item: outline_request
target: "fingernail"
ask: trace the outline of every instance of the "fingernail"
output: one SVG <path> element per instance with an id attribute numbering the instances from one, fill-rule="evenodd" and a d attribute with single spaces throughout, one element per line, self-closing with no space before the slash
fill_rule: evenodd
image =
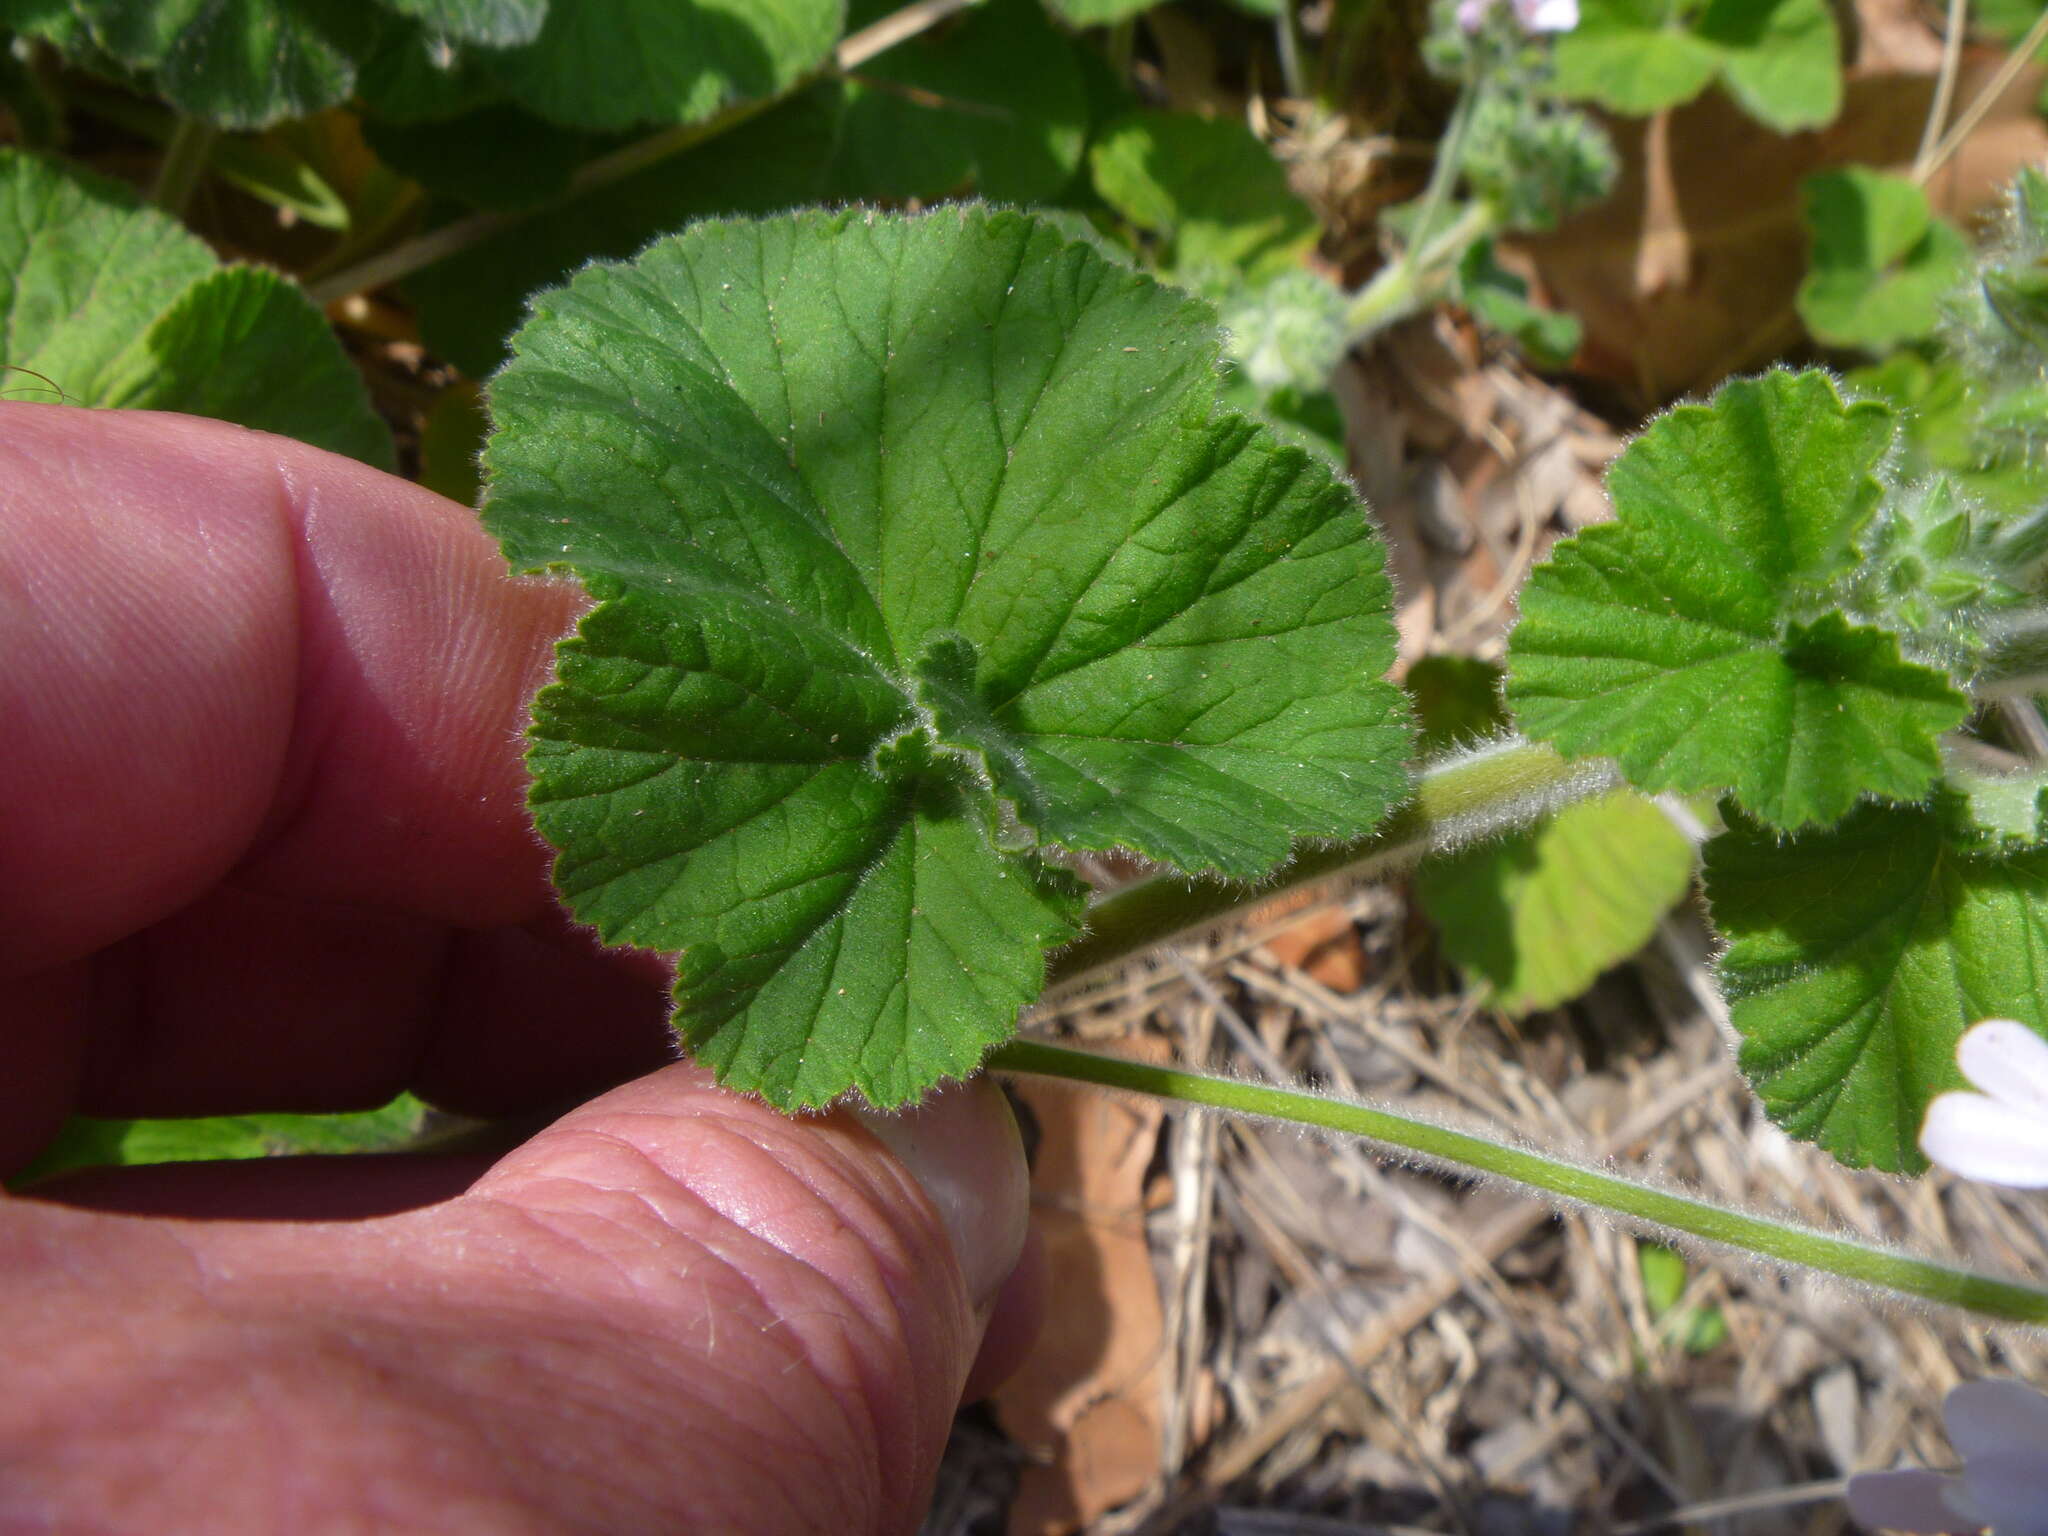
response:
<path id="1" fill-rule="evenodd" d="M 1029 1215 L 1028 1176 L 1018 1127 L 1000 1088 L 986 1077 L 942 1088 L 913 1109 L 889 1113 L 859 1107 L 855 1116 L 917 1180 L 936 1208 L 955 1248 L 975 1308 L 981 1312 L 992 1304 L 1021 1256 Z"/>

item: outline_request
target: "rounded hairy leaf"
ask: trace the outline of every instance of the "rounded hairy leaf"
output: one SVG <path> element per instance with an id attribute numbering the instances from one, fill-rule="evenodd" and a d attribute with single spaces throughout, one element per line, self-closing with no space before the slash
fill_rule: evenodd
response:
<path id="1" fill-rule="evenodd" d="M 1838 826 L 1790 839 L 1739 818 L 1706 846 L 1705 880 L 1716 923 L 1730 941 L 1718 971 L 1742 1043 L 1740 1063 L 1774 1121 L 1852 1165 L 1916 1172 L 1927 1166 L 1915 1143 L 1927 1105 L 1938 1091 L 1963 1086 L 1954 1058 L 1961 1031 L 1985 1016 L 2012 1017 L 2048 1034 L 2041 979 L 2048 970 L 2048 849 L 1983 851 L 1960 809 L 1867 805 Z"/>
<path id="2" fill-rule="evenodd" d="M 1969 706 L 1945 674 L 1904 659 L 1891 631 L 1849 624 L 1833 607 L 1831 588 L 1857 564 L 1855 540 L 1877 505 L 1881 489 L 1872 475 L 1892 441 L 1892 413 L 1874 401 L 1845 404 L 1824 374 L 1778 372 L 1726 385 L 1707 406 L 1681 406 L 1657 422 L 1617 459 L 1607 482 L 1617 518 L 1563 541 L 1529 579 L 1511 646 L 1509 696 L 1524 730 L 1571 755 L 1611 755 L 1642 790 L 1731 791 L 1746 810 L 1787 830 L 1839 819 L 1865 794 L 1910 801 L 1924 795 L 1940 770 L 1936 737 L 1961 723 Z"/>
<path id="3" fill-rule="evenodd" d="M 1321 465 L 1218 406 L 1214 313 L 1024 216 L 956 208 L 917 218 L 851 213 L 703 224 L 541 297 L 494 389 L 487 520 L 517 567 L 571 567 L 597 599 L 536 707 L 533 806 L 572 908 L 610 940 L 681 952 L 679 1028 L 725 1079 L 787 1105 L 822 1103 L 852 1085 L 875 1103 L 897 1103 L 973 1066 L 1040 986 L 1044 951 L 1076 932 L 1080 892 L 1038 849 L 1127 847 L 1181 866 L 1250 878 L 1284 858 L 1294 838 L 1361 836 L 1405 790 L 1406 714 L 1383 674 L 1394 647 L 1382 553 L 1354 496 Z"/>

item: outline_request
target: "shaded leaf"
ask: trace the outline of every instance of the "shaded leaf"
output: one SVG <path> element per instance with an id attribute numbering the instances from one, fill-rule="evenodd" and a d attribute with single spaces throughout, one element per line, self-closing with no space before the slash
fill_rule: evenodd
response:
<path id="1" fill-rule="evenodd" d="M 1442 933 L 1445 950 L 1460 967 L 1484 979 L 1500 1007 L 1516 1013 L 1551 1007 L 1582 994 L 1604 972 L 1639 951 L 1692 882 L 1693 844 L 1656 805 L 1631 791 L 1619 791 L 1566 807 L 1535 828 L 1426 863 L 1415 875 L 1416 894 Z"/>
<path id="2" fill-rule="evenodd" d="M 396 465 L 389 429 L 370 407 L 359 376 L 321 312 L 292 281 L 269 269 L 230 266 L 195 281 L 111 368 L 96 403 L 115 407 L 181 411 L 292 437 L 388 470 Z"/>
<path id="3" fill-rule="evenodd" d="M 550 6 L 539 36 L 528 45 L 488 56 L 484 64 L 512 97 L 540 116 L 573 127 L 609 130 L 644 124 L 697 122 L 731 103 L 780 94 L 823 63 L 840 34 L 843 0 L 579 0 Z"/>
<path id="4" fill-rule="evenodd" d="M 291 280 L 262 268 L 218 268 L 207 247 L 163 214 L 141 206 L 130 188 L 34 157 L 0 150 L 0 362 L 35 371 L 76 405 L 178 410 L 284 434 L 388 468 L 394 460 L 389 431 L 368 405 L 362 382 L 321 313 Z"/>
<path id="5" fill-rule="evenodd" d="M 96 44 L 125 66 L 153 71 L 163 96 L 183 111 L 225 128 L 256 129 L 337 104 L 349 95 L 356 78 L 356 62 L 375 42 L 378 12 L 357 0 L 74 0 Z"/>
<path id="6" fill-rule="evenodd" d="M 1536 367 L 1559 368 L 1567 364 L 1580 345 L 1581 329 L 1576 317 L 1540 306 L 1529 299 L 1527 281 L 1501 267 L 1495 259 L 1491 241 L 1480 240 L 1468 247 L 1457 266 L 1458 299 L 1481 324 L 1512 339 Z"/>
<path id="7" fill-rule="evenodd" d="M 62 1174 L 94 1167 L 125 1167 L 181 1162 L 235 1160 L 284 1155 L 327 1155 L 401 1150 L 413 1143 L 424 1129 L 428 1111 L 418 1099 L 406 1093 L 379 1109 L 349 1114 L 266 1114 L 186 1119 L 112 1119 L 76 1116 L 66 1121 L 56 1137 L 31 1164 L 9 1179 L 9 1187 L 24 1187 Z"/>
<path id="8" fill-rule="evenodd" d="M 1931 334 L 1940 320 L 1940 300 L 1964 280 L 1970 261 L 1970 245 L 1956 228 L 1932 215 L 1924 193 L 1909 180 L 1861 167 L 1847 167 L 1810 176 L 1805 185 L 1805 219 L 1813 240 L 1811 268 L 1798 293 L 1799 314 L 1815 338 L 1828 344 L 1881 350 Z"/>
<path id="9" fill-rule="evenodd" d="M 1172 266 L 1184 276 L 1240 273 L 1253 279 L 1295 267 L 1317 238 L 1313 214 L 1289 189 L 1285 171 L 1262 141 L 1242 122 L 1169 112 L 1137 112 L 1108 126 L 1090 151 L 1090 167 L 1101 197 L 1132 223 L 1172 240 Z"/>
<path id="10" fill-rule="evenodd" d="M 529 43 L 539 34 L 549 7 L 549 0 L 381 0 L 384 5 L 416 21 L 432 33 L 462 41 L 498 47 Z"/>
<path id="11" fill-rule="evenodd" d="M 1926 1167 L 1915 1142 L 1928 1101 L 1943 1089 L 1964 1087 L 1954 1061 L 1955 1043 L 1966 1026 L 1988 1016 L 2010 1017 L 2047 1031 L 2040 978 L 2048 964 L 2048 850 L 1989 855 L 1959 847 L 1948 830 L 1949 810 L 1865 805 L 1838 826 L 1790 839 L 1738 818 L 1707 846 L 1704 876 L 1716 923 L 1729 942 L 1718 972 L 1743 1043 L 1740 1063 L 1773 1119 L 1801 1139 L 1816 1141 L 1845 1163 L 1905 1172 Z"/>
<path id="12" fill-rule="evenodd" d="M 217 262 L 204 244 L 163 213 L 144 206 L 128 186 L 36 156 L 0 148 L 0 362 L 42 374 L 74 404 L 100 403 L 111 364 L 192 281 L 214 270 Z"/>
<path id="13" fill-rule="evenodd" d="M 1074 41 L 1061 36 L 1027 0 L 1004 0 L 976 10 L 938 35 L 918 39 L 867 67 L 887 66 L 887 84 L 823 81 L 691 153 L 677 155 L 575 202 L 554 218 L 535 220 L 477 245 L 407 280 L 426 338 L 435 350 L 479 377 L 497 364 L 529 293 L 594 258 L 629 256 L 658 235 L 705 215 L 774 211 L 796 205 L 882 196 L 937 200 L 976 180 L 988 194 L 1025 202 L 1054 194 L 1079 167 L 1087 91 Z"/>

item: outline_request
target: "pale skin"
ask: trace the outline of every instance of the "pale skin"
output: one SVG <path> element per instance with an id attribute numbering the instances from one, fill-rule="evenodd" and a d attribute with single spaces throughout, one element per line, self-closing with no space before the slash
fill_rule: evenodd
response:
<path id="1" fill-rule="evenodd" d="M 521 801 L 523 711 L 579 601 L 572 587 L 510 578 L 473 513 L 407 483 L 294 443 L 190 418 L 7 403 L 0 421 L 0 1173 L 25 1164 L 67 1114 L 152 1115 L 364 1108 L 404 1088 L 479 1116 L 534 1113 L 601 1093 L 509 1151 L 438 1160 L 296 1161 L 94 1175 L 0 1204 L 0 1531 L 894 1532 L 915 1530 L 956 1403 L 1004 1373 L 1028 1344 L 1040 1289 L 1026 1249 L 1026 1187 L 1013 1124 L 991 1088 L 957 1090 L 907 1120 L 786 1119 L 671 1062 L 658 963 L 603 955 L 557 911 Z"/>

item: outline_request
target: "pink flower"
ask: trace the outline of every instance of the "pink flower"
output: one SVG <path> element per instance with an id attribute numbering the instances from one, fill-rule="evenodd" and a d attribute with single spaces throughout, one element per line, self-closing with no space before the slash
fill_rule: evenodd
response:
<path id="1" fill-rule="evenodd" d="M 1982 1092 L 1953 1091 L 1937 1096 L 1928 1108 L 1918 1142 L 1929 1160 L 1964 1177 L 1984 1182 L 2026 1188 L 2048 1187 L 2048 1042 L 2024 1025 L 2009 1019 L 1988 1019 L 1967 1030 L 1957 1044 L 1958 1069 Z"/>
<path id="2" fill-rule="evenodd" d="M 2022 1383 L 2008 1380 L 1985 1380 L 1961 1384 L 1946 1396 L 1943 1412 L 1949 1440 L 1964 1462 L 1960 1473 L 1952 1475 L 1914 1469 L 1856 1474 L 1848 1480 L 1847 1501 L 1851 1516 L 1866 1528 L 1944 1536 L 1969 1536 L 1987 1529 L 1995 1536 L 2048 1536 L 2048 1398 Z"/>
<path id="3" fill-rule="evenodd" d="M 1578 0 L 1509 0 L 1515 19 L 1525 33 L 1560 33 L 1573 30 L 1579 22 Z M 1468 35 L 1478 32 L 1497 4 L 1497 0 L 1459 0 L 1455 15 L 1457 26 Z"/>

